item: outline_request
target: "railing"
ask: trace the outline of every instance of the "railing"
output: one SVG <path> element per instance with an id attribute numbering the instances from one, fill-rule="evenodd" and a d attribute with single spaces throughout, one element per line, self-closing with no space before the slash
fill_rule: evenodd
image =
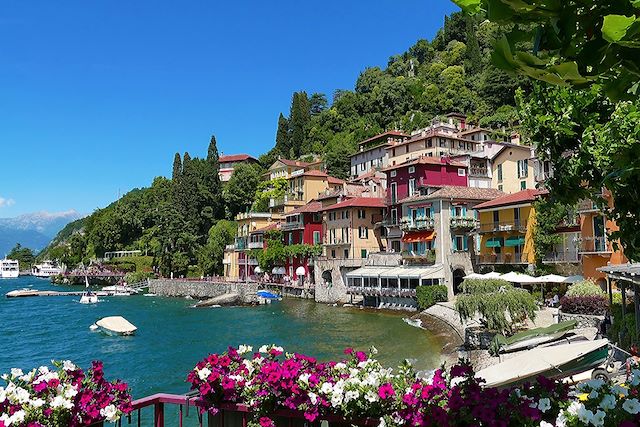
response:
<path id="1" fill-rule="evenodd" d="M 579 213 L 596 212 L 600 210 L 591 199 L 584 199 L 579 201 L 576 208 Z"/>
<path id="2" fill-rule="evenodd" d="M 588 237 L 580 239 L 580 245 L 579 249 L 580 253 L 611 253 L 612 251 L 605 237 Z"/>
<path id="3" fill-rule="evenodd" d="M 232 251 L 236 249 L 236 245 L 235 244 L 225 245 L 225 250 L 230 251 Z"/>
<path id="4" fill-rule="evenodd" d="M 477 263 L 480 264 L 528 264 L 528 261 L 522 261 L 523 254 L 514 255 L 510 253 L 504 254 L 482 255 L 477 256 Z M 525 255 L 525 259 L 527 258 Z"/>
<path id="5" fill-rule="evenodd" d="M 564 263 L 562 262 L 571 263 L 576 263 L 580 261 L 580 256 L 577 250 L 572 251 L 562 252 L 554 252 L 546 255 L 542 262 L 549 263 Z"/>
<path id="6" fill-rule="evenodd" d="M 392 219 L 394 218 L 386 218 L 381 221 L 382 225 L 386 227 L 396 227 L 400 225 L 400 224 L 399 218 Z"/>
<path id="7" fill-rule="evenodd" d="M 519 221 L 498 222 L 484 223 L 479 224 L 479 232 L 484 233 L 490 232 L 509 231 L 525 231 L 527 228 L 526 221 L 517 220 Z"/>
<path id="8" fill-rule="evenodd" d="M 424 253 L 419 253 L 409 252 L 405 251 L 401 254 L 403 262 L 410 265 L 430 265 L 435 263 L 436 259 L 436 255 L 435 250 L 429 250 Z"/>
<path id="9" fill-rule="evenodd" d="M 479 224 L 479 221 L 477 219 L 470 217 L 452 217 L 450 220 L 450 224 L 451 228 L 470 229 L 476 228 Z"/>
<path id="10" fill-rule="evenodd" d="M 472 177 L 483 177 L 487 178 L 489 177 L 487 168 L 481 168 L 471 167 L 469 172 L 469 176 Z"/>
<path id="11" fill-rule="evenodd" d="M 287 222 L 281 223 L 281 230 L 284 231 L 293 230 L 297 229 L 304 228 L 304 223 L 301 221 L 290 221 L 292 222 Z"/>
<path id="12" fill-rule="evenodd" d="M 372 296 L 404 297 L 416 297 L 416 289 L 411 289 L 403 288 L 399 289 L 395 287 L 391 288 L 385 287 L 386 288 L 374 287 L 348 287 L 347 292 L 349 294 L 355 295 Z"/>
<path id="13" fill-rule="evenodd" d="M 327 245 L 325 246 L 350 244 L 351 243 L 347 240 L 343 240 L 342 238 L 337 238 L 324 244 Z"/>
<path id="14" fill-rule="evenodd" d="M 264 243 L 263 241 L 255 242 L 257 241 L 252 241 L 248 243 L 248 248 L 251 249 L 263 249 L 264 247 Z"/>
<path id="15" fill-rule="evenodd" d="M 429 230 L 434 228 L 434 218 L 425 217 L 417 218 L 403 217 L 401 223 L 401 228 L 406 231 L 413 230 Z"/>
<path id="16" fill-rule="evenodd" d="M 216 415 L 209 415 L 206 410 L 207 404 L 200 397 L 191 395 L 178 395 L 160 393 L 132 401 L 133 411 L 125 420 L 121 420 L 118 424 L 152 425 L 155 427 L 176 426 L 183 427 L 184 419 L 192 416 L 197 418 L 199 427 L 208 426 L 225 427 L 238 426 L 247 427 L 251 419 L 252 410 L 249 406 L 241 404 L 225 403 L 216 406 L 220 409 Z M 303 412 L 281 409 L 267 415 L 274 420 L 276 427 L 300 427 L 307 425 Z M 336 416 L 320 416 L 318 422 L 327 421 L 329 425 L 353 425 L 361 427 L 373 427 L 379 424 L 379 419 L 369 419 L 349 420 Z M 167 405 L 173 405 L 178 407 L 177 422 L 167 419 L 165 411 Z M 152 418 L 143 416 L 143 410 L 153 408 Z"/>

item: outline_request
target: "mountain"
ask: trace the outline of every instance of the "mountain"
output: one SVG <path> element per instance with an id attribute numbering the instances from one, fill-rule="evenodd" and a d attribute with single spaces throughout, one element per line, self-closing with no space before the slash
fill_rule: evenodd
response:
<path id="1" fill-rule="evenodd" d="M 61 230 L 69 223 L 83 217 L 84 216 L 73 210 L 52 213 L 44 211 L 26 214 L 11 218 L 0 218 L 0 257 L 9 251 L 18 243 L 37 252 L 46 246 L 56 235 Z"/>

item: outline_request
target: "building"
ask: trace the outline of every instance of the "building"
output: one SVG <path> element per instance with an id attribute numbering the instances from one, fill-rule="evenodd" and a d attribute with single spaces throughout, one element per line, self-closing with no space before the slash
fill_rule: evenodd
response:
<path id="1" fill-rule="evenodd" d="M 540 194 L 545 194 L 541 190 L 529 189 L 510 194 L 480 204 L 474 207 L 478 212 L 479 225 L 478 232 L 480 236 L 478 264 L 488 266 L 494 266 L 500 264 L 529 266 L 535 263 L 535 255 L 533 239 L 533 233 L 535 225 L 535 211 L 532 204 Z"/>
<path id="2" fill-rule="evenodd" d="M 303 168 L 292 172 L 287 180 L 287 192 L 283 197 L 275 199 L 271 199 L 269 207 L 272 213 L 278 213 L 282 214 L 290 212 L 297 208 L 305 205 L 327 191 L 328 190 L 339 190 L 345 182 L 343 180 L 333 177 L 322 171 L 316 169 L 306 170 Z"/>
<path id="3" fill-rule="evenodd" d="M 236 165 L 242 163 L 253 164 L 257 164 L 258 160 L 251 156 L 246 154 L 236 154 L 232 155 L 223 155 L 219 157 L 219 176 L 221 181 L 225 182 L 229 181 Z"/>
<path id="4" fill-rule="evenodd" d="M 478 188 L 494 188 L 492 185 L 492 164 L 490 158 L 482 152 L 475 154 L 467 154 L 452 156 L 451 159 L 465 164 L 468 169 L 468 186 Z"/>
<path id="5" fill-rule="evenodd" d="M 464 163 L 444 157 L 440 158 L 422 156 L 397 165 L 392 165 L 383 170 L 387 176 L 387 215 L 385 221 L 385 225 L 387 229 L 387 249 L 396 252 L 400 252 L 402 232 L 400 228 L 400 219 L 402 215 L 402 207 L 399 201 L 408 197 L 420 194 L 421 188 L 447 185 L 452 186 L 468 186 L 468 168 Z"/>
<path id="6" fill-rule="evenodd" d="M 289 246 L 294 245 L 308 245 L 313 246 L 322 244 L 322 230 L 323 226 L 322 213 L 322 203 L 317 201 L 313 201 L 286 214 L 281 226 L 283 236 L 284 244 Z M 306 277 L 311 280 L 313 277 L 313 260 L 308 257 L 297 256 L 288 258 L 285 263 L 285 270 L 289 276 L 294 280 Z M 297 274 L 303 270 L 305 271 L 303 275 Z"/>
<path id="7" fill-rule="evenodd" d="M 382 251 L 384 246 L 382 240 L 381 224 L 385 211 L 385 203 L 383 198 L 356 197 L 345 200 L 323 208 L 324 254 L 328 259 L 336 259 L 367 258 L 369 253 Z"/>
<path id="8" fill-rule="evenodd" d="M 289 179 L 294 172 L 301 170 L 321 170 L 325 168 L 321 161 L 315 162 L 305 162 L 297 160 L 291 160 L 279 158 L 269 168 L 265 176 L 266 179 L 271 180 L 282 178 Z"/>
<path id="9" fill-rule="evenodd" d="M 282 217 L 268 213 L 249 212 L 238 214 L 235 219 L 237 223 L 237 232 L 234 244 L 226 246 L 223 261 L 225 264 L 225 276 L 236 279 L 245 280 L 247 271 L 251 277 L 258 264 L 257 260 L 249 256 L 250 250 L 259 248 L 254 241 L 252 242 L 252 233 L 278 222 Z"/>
<path id="10" fill-rule="evenodd" d="M 388 131 L 363 141 L 358 144 L 358 151 L 350 156 L 351 164 L 351 177 L 354 178 L 367 173 L 373 169 L 379 170 L 387 166 L 389 157 L 386 148 L 409 138 L 409 136 L 399 131 Z"/>
<path id="11" fill-rule="evenodd" d="M 508 143 L 488 143 L 486 147 L 490 150 L 496 148 L 498 151 L 491 155 L 492 171 L 492 187 L 497 189 L 506 193 L 516 193 L 523 190 L 536 188 L 536 167 L 535 155 L 533 147 L 523 145 Z"/>
<path id="12" fill-rule="evenodd" d="M 579 252 L 581 257 L 583 274 L 584 277 L 594 279 L 604 286 L 606 276 L 604 272 L 597 270 L 600 268 L 612 265 L 624 264 L 628 262 L 619 244 L 616 246 L 612 240 L 608 237 L 611 233 L 619 230 L 617 224 L 606 216 L 591 200 L 583 200 L 578 205 L 577 210 L 580 216 L 580 227 Z M 611 208 L 614 202 L 609 191 L 603 190 L 603 198 Z"/>

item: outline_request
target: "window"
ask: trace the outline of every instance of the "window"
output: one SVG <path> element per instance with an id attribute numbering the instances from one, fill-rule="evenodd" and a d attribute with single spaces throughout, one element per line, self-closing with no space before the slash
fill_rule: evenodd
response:
<path id="1" fill-rule="evenodd" d="M 362 239 L 367 239 L 368 237 L 368 228 L 363 226 L 359 226 L 361 227 L 358 227 L 359 238 Z"/>
<path id="2" fill-rule="evenodd" d="M 293 232 L 289 232 L 288 235 L 288 243 L 289 245 L 293 245 Z"/>
<path id="3" fill-rule="evenodd" d="M 518 160 L 517 165 L 518 165 L 517 176 L 519 178 L 526 178 L 528 175 L 528 160 L 526 159 L 524 160 Z"/>
<path id="4" fill-rule="evenodd" d="M 396 170 L 392 170 L 390 173 L 390 177 L 396 177 L 397 173 L 397 171 Z"/>
<path id="5" fill-rule="evenodd" d="M 349 249 L 344 249 L 343 255 L 344 253 L 344 258 L 347 259 L 349 258 Z"/>
<path id="6" fill-rule="evenodd" d="M 367 259 L 367 250 L 365 249 L 361 249 L 361 258 L 365 259 L 366 257 Z"/>
<path id="7" fill-rule="evenodd" d="M 458 168 L 458 171 L 457 169 L 458 176 L 466 176 L 466 170 L 463 168 Z"/>
<path id="8" fill-rule="evenodd" d="M 313 244 L 316 245 L 321 243 L 320 235 L 320 231 L 313 231 Z"/>
<path id="9" fill-rule="evenodd" d="M 363 171 L 365 170 L 365 163 L 361 163 L 360 166 L 360 170 Z"/>
<path id="10" fill-rule="evenodd" d="M 413 196 L 415 194 L 416 190 L 416 182 L 415 178 L 411 178 L 408 183 L 409 187 L 408 192 L 409 196 Z"/>
<path id="11" fill-rule="evenodd" d="M 426 155 L 429 157 L 433 157 L 433 153 L 431 152 L 430 152 Z"/>
<path id="12" fill-rule="evenodd" d="M 397 209 L 392 209 L 391 212 L 391 223 L 395 225 L 396 223 L 397 225 Z"/>
<path id="13" fill-rule="evenodd" d="M 396 241 L 398 240 L 391 242 L 392 251 L 395 252 L 401 252 L 401 248 L 400 241 Z"/>
<path id="14" fill-rule="evenodd" d="M 409 146 L 408 144 L 405 148 L 405 153 L 409 153 Z"/>
<path id="15" fill-rule="evenodd" d="M 443 155 L 444 157 L 446 153 L 444 151 L 440 151 L 439 154 L 442 158 Z"/>
<path id="16" fill-rule="evenodd" d="M 517 226 L 515 227 L 519 227 L 520 223 L 520 209 L 518 208 L 514 208 L 514 224 Z"/>
<path id="17" fill-rule="evenodd" d="M 396 155 L 395 149 L 396 148 L 392 149 L 392 157 L 395 157 Z"/>
<path id="18" fill-rule="evenodd" d="M 499 210 L 498 212 L 497 210 L 493 212 L 493 218 L 494 226 L 497 226 L 499 223 Z"/>
<path id="19" fill-rule="evenodd" d="M 335 249 L 332 249 L 331 252 L 331 256 L 332 258 L 336 258 L 336 253 Z"/>
<path id="20" fill-rule="evenodd" d="M 503 186 L 501 183 L 499 186 L 498 184 L 498 189 L 499 191 L 503 191 Z"/>
<path id="21" fill-rule="evenodd" d="M 502 181 L 503 179 L 502 163 L 497 166 L 497 177 L 498 181 Z"/>
<path id="22" fill-rule="evenodd" d="M 411 166 L 408 168 L 408 172 L 411 173 L 415 173 L 415 166 Z"/>
<path id="23" fill-rule="evenodd" d="M 444 138 L 440 138 L 439 141 L 439 146 L 442 147 L 446 147 L 446 140 Z"/>
<path id="24" fill-rule="evenodd" d="M 468 250 L 467 239 L 462 235 L 455 235 L 453 238 L 452 243 L 453 247 L 453 251 L 466 251 Z"/>
<path id="25" fill-rule="evenodd" d="M 365 209 L 358 209 L 358 219 L 366 219 L 366 213 Z"/>
<path id="26" fill-rule="evenodd" d="M 397 199 L 397 183 L 393 182 L 395 183 L 391 183 L 391 203 L 394 204 L 396 203 Z"/>
<path id="27" fill-rule="evenodd" d="M 520 184 L 520 188 L 521 190 L 525 190 L 527 188 L 526 185 L 526 181 L 521 181 Z"/>

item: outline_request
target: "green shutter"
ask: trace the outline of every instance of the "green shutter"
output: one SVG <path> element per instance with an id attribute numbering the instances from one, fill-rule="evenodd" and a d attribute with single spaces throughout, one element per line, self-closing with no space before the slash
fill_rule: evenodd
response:
<path id="1" fill-rule="evenodd" d="M 508 237 L 505 242 L 505 246 L 508 247 L 512 247 L 524 245 L 526 239 L 522 236 L 516 236 L 514 237 Z"/>
<path id="2" fill-rule="evenodd" d="M 487 240 L 486 245 L 487 248 L 491 248 L 502 247 L 502 238 L 495 237 Z"/>
<path id="3" fill-rule="evenodd" d="M 463 249 L 464 251 L 468 251 L 468 240 L 467 236 L 463 236 Z"/>
<path id="4" fill-rule="evenodd" d="M 456 237 L 454 234 L 452 237 L 452 247 L 453 251 L 457 251 L 458 250 L 457 245 Z"/>

